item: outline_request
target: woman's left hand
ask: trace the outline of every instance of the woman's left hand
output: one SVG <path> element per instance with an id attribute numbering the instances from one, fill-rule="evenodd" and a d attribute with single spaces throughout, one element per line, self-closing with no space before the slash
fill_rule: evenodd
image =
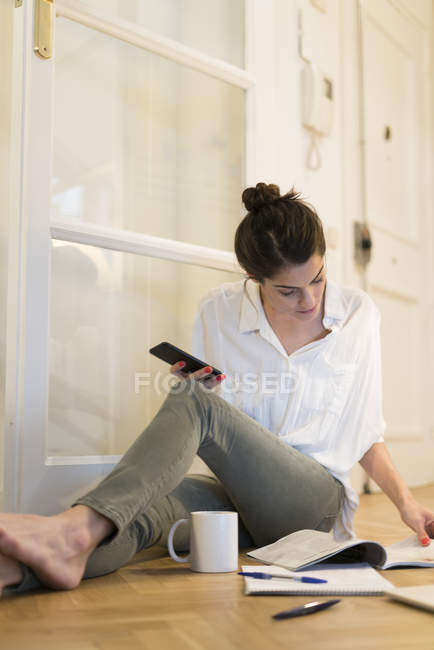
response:
<path id="1" fill-rule="evenodd" d="M 363 468 L 393 502 L 398 509 L 404 523 L 416 533 L 419 541 L 424 546 L 430 545 L 430 538 L 434 538 L 434 512 L 418 503 L 412 495 L 393 463 L 384 442 L 379 442 L 372 445 L 359 462 Z"/>
<path id="2" fill-rule="evenodd" d="M 400 509 L 401 518 L 405 524 L 415 531 L 418 537 L 419 541 L 424 547 L 430 544 L 430 538 L 434 538 L 434 512 L 423 506 L 413 499 L 411 499 L 404 504 Z"/>

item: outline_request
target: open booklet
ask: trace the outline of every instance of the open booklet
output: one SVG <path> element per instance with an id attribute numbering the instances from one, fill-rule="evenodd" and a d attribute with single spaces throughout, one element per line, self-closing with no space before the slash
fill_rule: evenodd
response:
<path id="1" fill-rule="evenodd" d="M 293 533 L 280 539 L 274 543 L 247 553 L 252 557 L 268 564 L 273 564 L 293 571 L 307 567 L 333 558 L 333 563 L 342 563 L 365 562 L 382 570 L 400 566 L 427 567 L 434 567 L 434 541 L 427 547 L 422 547 L 415 534 L 395 544 L 385 547 L 374 541 L 355 539 L 339 542 L 334 539 L 332 534 L 314 530 L 305 529 Z"/>

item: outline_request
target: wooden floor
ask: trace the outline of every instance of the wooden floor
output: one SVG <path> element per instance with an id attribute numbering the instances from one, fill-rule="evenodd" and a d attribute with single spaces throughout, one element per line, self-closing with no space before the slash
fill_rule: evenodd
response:
<path id="1" fill-rule="evenodd" d="M 428 612 L 380 597 L 342 597 L 342 602 L 330 610 L 302 618 L 273 622 L 271 613 L 312 600 L 312 597 L 264 596 L 243 596 L 243 579 L 235 574 L 208 575 L 191 573 L 184 565 L 176 565 L 161 549 L 153 548 L 115 574 L 83 582 L 78 589 L 68 592 L 41 591 L 0 600 L 0 647 L 4 650 L 134 650 L 138 649 L 161 650 L 270 650 L 290 647 L 305 650 L 350 650 L 355 649 L 434 650 L 434 616 Z M 383 495 L 362 496 L 356 522 L 357 536 L 389 544 L 408 536 L 408 530 L 400 521 L 397 513 Z M 390 570 L 384 575 L 396 585 L 414 585 L 434 583 L 434 569 Z M 420 501 L 432 507 L 434 503 L 434 485 L 414 490 Z M 241 555 L 240 563 L 254 563 Z"/>

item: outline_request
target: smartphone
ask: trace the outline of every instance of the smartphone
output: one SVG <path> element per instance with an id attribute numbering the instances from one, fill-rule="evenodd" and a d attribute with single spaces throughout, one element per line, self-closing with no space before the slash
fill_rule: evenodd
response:
<path id="1" fill-rule="evenodd" d="M 191 373 L 210 365 L 167 342 L 163 342 L 149 349 L 150 353 L 171 365 L 173 365 L 182 360 L 187 364 L 182 368 L 182 372 Z M 216 368 L 212 368 L 212 374 L 218 376 L 216 375 L 224 374 Z"/>

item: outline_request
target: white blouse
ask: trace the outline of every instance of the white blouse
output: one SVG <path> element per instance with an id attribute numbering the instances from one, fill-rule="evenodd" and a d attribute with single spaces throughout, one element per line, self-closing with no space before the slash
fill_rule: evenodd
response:
<path id="1" fill-rule="evenodd" d="M 349 474 L 351 469 L 374 443 L 382 442 L 385 426 L 382 410 L 381 358 L 379 332 L 380 315 L 371 298 L 363 290 L 340 287 L 328 279 L 326 284 L 323 325 L 330 333 L 288 355 L 268 322 L 264 312 L 257 282 L 240 280 L 211 290 L 201 299 L 193 333 L 193 354 L 223 371 L 227 377 L 218 390 L 223 398 L 243 411 L 290 445 L 321 463 L 330 473 L 341 481 L 345 488 L 345 503 L 333 530 L 335 537 L 341 539 L 353 536 L 353 520 L 359 497 L 350 485 Z"/>

